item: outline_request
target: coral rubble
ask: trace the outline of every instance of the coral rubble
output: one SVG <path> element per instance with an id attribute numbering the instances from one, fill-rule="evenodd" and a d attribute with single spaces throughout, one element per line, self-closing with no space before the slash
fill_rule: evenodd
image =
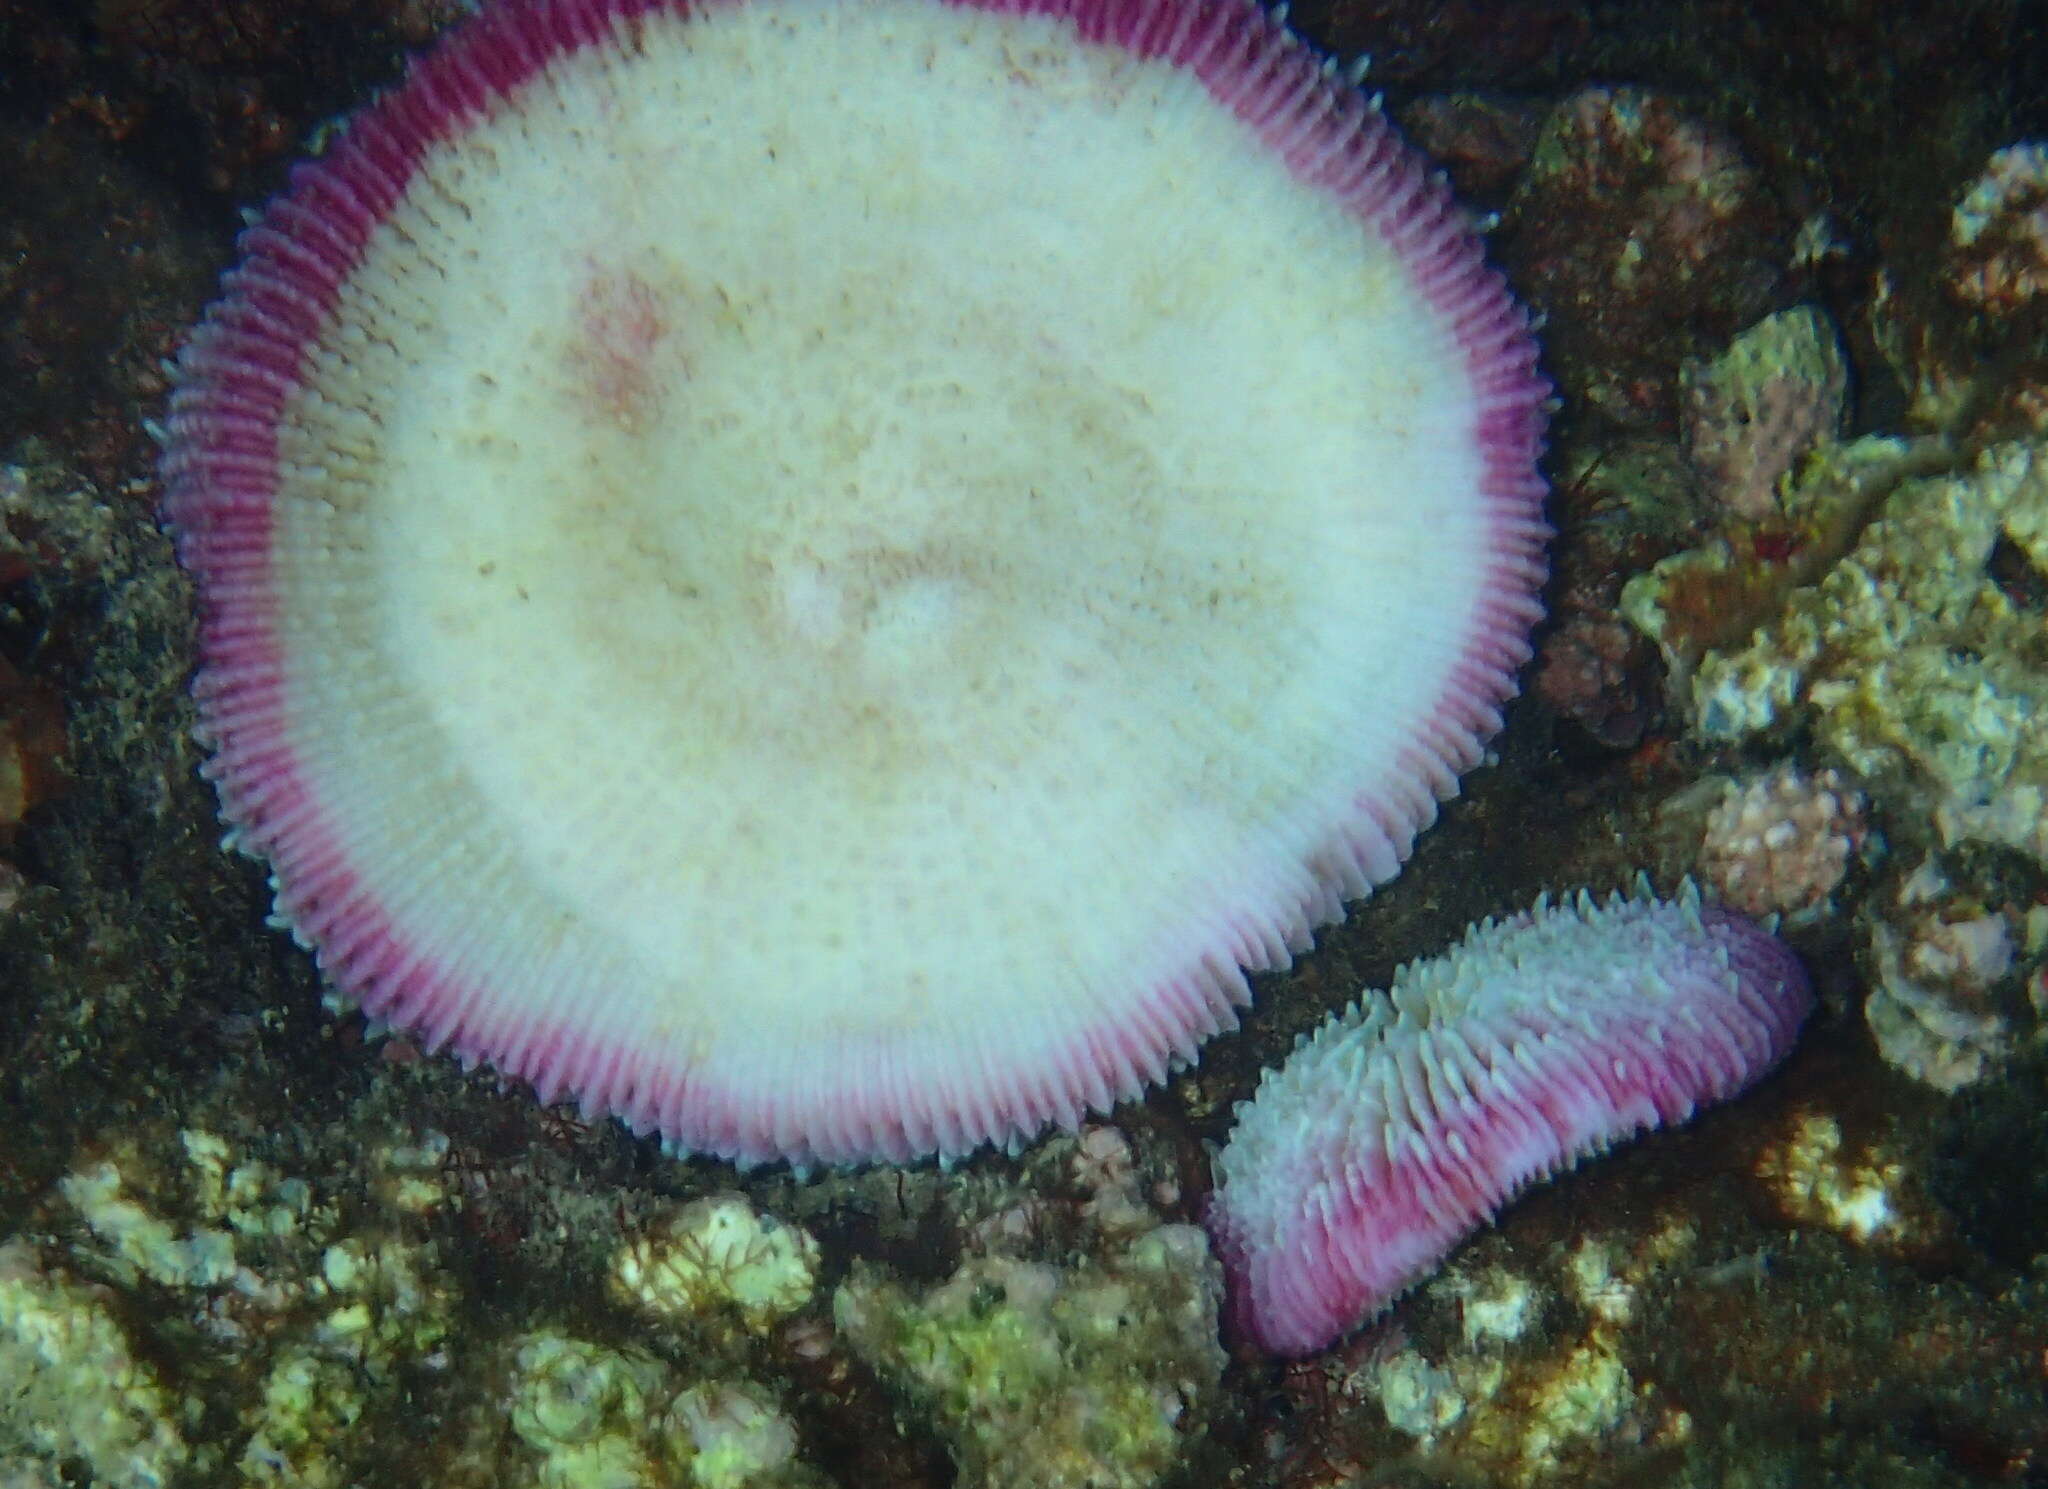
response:
<path id="1" fill-rule="evenodd" d="M 184 1435 L 197 1415 L 165 1387 L 152 1367 L 140 1358 L 109 1308 L 113 1294 L 47 1268 L 32 1246 L 17 1240 L 0 1249 L 0 1378 L 9 1383 L 0 1393 L 0 1481 L 14 1483 L 36 1463 L 77 1462 L 108 1489 L 159 1489 L 191 1455 Z"/>
<path id="2" fill-rule="evenodd" d="M 1871 987 L 1864 1005 L 1864 1017 L 1886 1061 L 1940 1091 L 1954 1092 L 1996 1070 L 2016 1046 L 2012 1000 L 1997 995 L 2016 962 L 2017 945 L 2007 913 L 1951 881 L 1931 854 L 1886 899 L 1875 900 L 1869 908 Z M 2042 1010 L 2033 1010 L 2025 1025 L 2032 1026 Z"/>
<path id="3" fill-rule="evenodd" d="M 1165 1480 L 1211 1414 L 1224 1359 L 1216 1335 L 1223 1277 L 1200 1230 L 1183 1224 L 1154 1227 L 1092 1259 L 1064 1266 L 999 1254 L 972 1257 L 936 1288 L 914 1290 L 871 1266 L 857 1266 L 834 1300 L 835 1320 L 857 1354 L 872 1363 L 906 1400 L 930 1415 L 955 1454 L 966 1489 L 999 1489 L 1027 1483 L 1038 1489 L 1146 1489 Z"/>
<path id="4" fill-rule="evenodd" d="M 1968 188 L 1953 210 L 1951 235 L 1951 288 L 1960 300 L 1996 315 L 2005 315 L 2048 295 L 2048 142 L 2022 142 L 1993 153 L 1982 175 Z"/>
<path id="5" fill-rule="evenodd" d="M 1804 306 L 1769 316 L 1739 335 L 1720 358 L 1688 364 L 1681 382 L 1688 452 L 1710 500 L 1742 519 L 1757 521 L 1779 512 L 1778 485 L 1804 453 L 1837 438 L 1846 408 L 1848 376 L 1838 337 L 1824 314 L 1814 307 Z"/>
<path id="6" fill-rule="evenodd" d="M 1732 741 L 1807 725 L 1829 754 L 1910 810 L 1926 815 L 1942 842 L 1998 842 L 2048 864 L 2048 733 L 2037 724 L 2048 712 L 2048 630 L 2039 614 L 2007 592 L 1992 569 L 1994 553 L 2006 546 L 2048 574 L 2048 446 L 2016 441 L 1992 447 L 1962 470 L 1904 481 L 1892 492 L 1851 553 L 1814 585 L 1793 593 L 1779 618 L 1761 627 L 1747 643 L 1705 658 L 1692 684 L 1698 730 L 1708 739 Z"/>
<path id="7" fill-rule="evenodd" d="M 757 1213 L 742 1195 L 724 1194 L 696 1200 L 656 1222 L 626 1244 L 613 1259 L 610 1282 L 615 1295 L 653 1316 L 678 1324 L 727 1319 L 756 1334 L 802 1307 L 811 1296 L 819 1254 L 815 1240 L 802 1230 Z"/>
<path id="8" fill-rule="evenodd" d="M 615 1238 L 612 1287 L 650 1326 L 591 1334 L 477 1310 L 473 1275 L 450 1259 L 468 1209 L 459 1187 L 443 1182 L 451 1145 L 434 1130 L 370 1145 L 347 1182 L 302 1178 L 218 1132 L 191 1128 L 117 1146 L 68 1173 L 43 1200 L 28 1233 L 0 1249 L 0 1365 L 12 1389 L 0 1395 L 0 1465 L 80 1462 L 102 1483 L 137 1489 L 200 1481 L 296 1489 L 342 1489 L 379 1470 L 423 1401 L 439 1425 L 428 1441 L 409 1441 L 396 1460 L 437 1485 L 523 1488 L 824 1489 L 776 1383 L 761 1370 L 773 1353 L 758 1332 L 808 1301 L 815 1244 L 801 1231 L 765 1220 L 734 1196 L 706 1196 Z M 583 1313 L 604 1311 L 594 1276 Z"/>
<path id="9" fill-rule="evenodd" d="M 1868 838 L 1863 797 L 1831 769 L 1811 775 L 1788 763 L 1758 776 L 1725 784 L 1721 800 L 1707 818 L 1698 861 L 1699 874 L 1718 900 L 1749 915 L 1816 911 L 1826 906 Z"/>
<path id="10" fill-rule="evenodd" d="M 1766 309 L 1790 227 L 1734 139 L 1668 96 L 1636 88 L 1591 87 L 1574 94 L 1555 108 L 1504 216 L 1503 230 L 1533 302 L 1553 318 L 1549 343 L 1570 402 L 1624 429 L 1654 428 L 1676 420 L 1680 368 Z"/>
<path id="11" fill-rule="evenodd" d="M 521 1441 L 538 1455 L 531 1481 L 535 1489 L 667 1489 L 823 1489 L 825 1481 L 801 1461 L 796 1430 L 773 1397 L 757 1386 L 721 1382 L 683 1386 L 672 1367 L 646 1351 L 613 1348 L 554 1331 L 539 1331 L 516 1342 L 510 1420 Z"/>

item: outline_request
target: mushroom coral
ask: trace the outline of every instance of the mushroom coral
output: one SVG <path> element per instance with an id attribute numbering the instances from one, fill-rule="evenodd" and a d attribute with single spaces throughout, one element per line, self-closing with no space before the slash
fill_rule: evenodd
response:
<path id="1" fill-rule="evenodd" d="M 241 262 L 181 354 L 166 430 L 164 511 L 202 602 L 199 711 L 232 840 L 272 865 L 279 916 L 369 1013 L 694 1151 L 803 1164 L 965 1153 L 1130 1097 L 1235 1019 L 1251 970 L 1275 968 L 1399 864 L 1497 724 L 1539 607 L 1542 383 L 1527 327 L 1447 193 L 1363 99 L 1270 16 L 1243 0 L 753 0 L 507 0 L 473 18 L 352 119 L 243 236 Z"/>

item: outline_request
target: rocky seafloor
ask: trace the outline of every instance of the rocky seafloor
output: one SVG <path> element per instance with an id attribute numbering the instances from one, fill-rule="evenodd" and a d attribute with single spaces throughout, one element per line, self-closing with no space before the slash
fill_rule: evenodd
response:
<path id="1" fill-rule="evenodd" d="M 1496 226 L 1493 254 L 1542 317 L 1554 380 L 1551 613 L 1506 731 L 1401 876 L 1260 993 L 1246 1026 L 1149 1099 L 1012 1156 L 806 1176 L 682 1159 L 327 1011 L 310 959 L 270 928 L 261 870 L 226 854 L 190 730 L 191 594 L 156 526 L 150 419 L 166 390 L 161 363 L 213 293 L 243 209 L 278 187 L 290 156 L 465 8 L 451 0 L 0 2 L 0 1416 L 0 1485 L 689 1485 L 1146 1489 L 1150 1486 L 2048 1484 L 2048 191 L 2048 17 L 2030 3 L 1640 4 L 1298 4 L 1294 24 L 1340 56 L 1369 51 L 1392 112 Z M 1386 1317 L 1318 1357 L 1285 1367 L 1219 1341 L 1220 1274 L 1195 1220 L 1231 1110 L 1307 1028 L 1480 916 L 1642 872 L 1780 919 L 1823 1001 L 1789 1065 L 1740 1102 L 1533 1191 Z"/>

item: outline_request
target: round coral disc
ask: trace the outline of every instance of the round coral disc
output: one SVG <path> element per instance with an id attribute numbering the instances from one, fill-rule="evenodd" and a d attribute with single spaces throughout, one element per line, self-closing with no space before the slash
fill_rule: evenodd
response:
<path id="1" fill-rule="evenodd" d="M 1391 875 L 1494 728 L 1538 607 L 1541 384 L 1526 329 L 1456 211 L 1372 109 L 1262 11 L 1234 0 L 520 1 L 485 11 L 356 118 L 243 238 L 243 261 L 181 358 L 165 456 L 166 511 L 204 603 L 199 701 L 227 819 L 274 870 L 280 914 L 370 1013 L 691 1148 L 751 1161 L 900 1158 L 1016 1139 L 1133 1094 L 1234 1019 L 1250 970 L 1280 965 L 1350 898 Z"/>

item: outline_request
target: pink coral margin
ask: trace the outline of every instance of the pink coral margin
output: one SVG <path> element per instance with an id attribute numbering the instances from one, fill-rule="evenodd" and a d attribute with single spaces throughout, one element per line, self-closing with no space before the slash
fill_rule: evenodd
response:
<path id="1" fill-rule="evenodd" d="M 1280 966 L 1350 899 L 1390 877 L 1496 729 L 1539 610 L 1545 538 L 1538 460 L 1548 394 L 1526 324 L 1449 195 L 1359 93 L 1332 80 L 1305 46 L 1248 0 L 951 0 L 997 12 L 1065 16 L 1083 37 L 1190 69 L 1304 180 L 1330 193 L 1395 248 L 1462 348 L 1475 398 L 1490 551 L 1484 585 L 1432 713 L 1403 754 L 1400 778 L 1360 783 L 1351 814 L 1308 861 L 1297 901 L 1255 914 L 1219 905 L 1188 947 L 1185 971 L 1139 993 L 1115 1020 L 1079 1035 L 1036 1071 L 974 1067 L 946 1094 L 834 1080 L 809 1094 L 727 1089 L 628 1049 L 601 1047 L 573 1028 L 494 1010 L 489 989 L 463 980 L 415 946 L 344 852 L 332 807 L 320 801 L 292 744 L 270 536 L 280 481 L 278 431 L 372 232 L 398 205 L 425 156 L 494 111 L 555 60 L 636 28 L 650 13 L 706 9 L 676 0 L 506 0 L 453 33 L 394 89 L 360 112 L 322 158 L 298 166 L 286 190 L 241 238 L 242 263 L 182 353 L 167 420 L 163 512 L 201 595 L 199 725 L 235 843 L 272 863 L 280 917 L 316 952 L 327 976 L 371 1013 L 533 1083 L 544 1100 L 568 1093 L 684 1147 L 746 1160 L 847 1161 L 964 1152 L 985 1141 L 1012 1142 L 1133 1095 L 1234 1020 L 1250 993 L 1241 970 Z"/>

